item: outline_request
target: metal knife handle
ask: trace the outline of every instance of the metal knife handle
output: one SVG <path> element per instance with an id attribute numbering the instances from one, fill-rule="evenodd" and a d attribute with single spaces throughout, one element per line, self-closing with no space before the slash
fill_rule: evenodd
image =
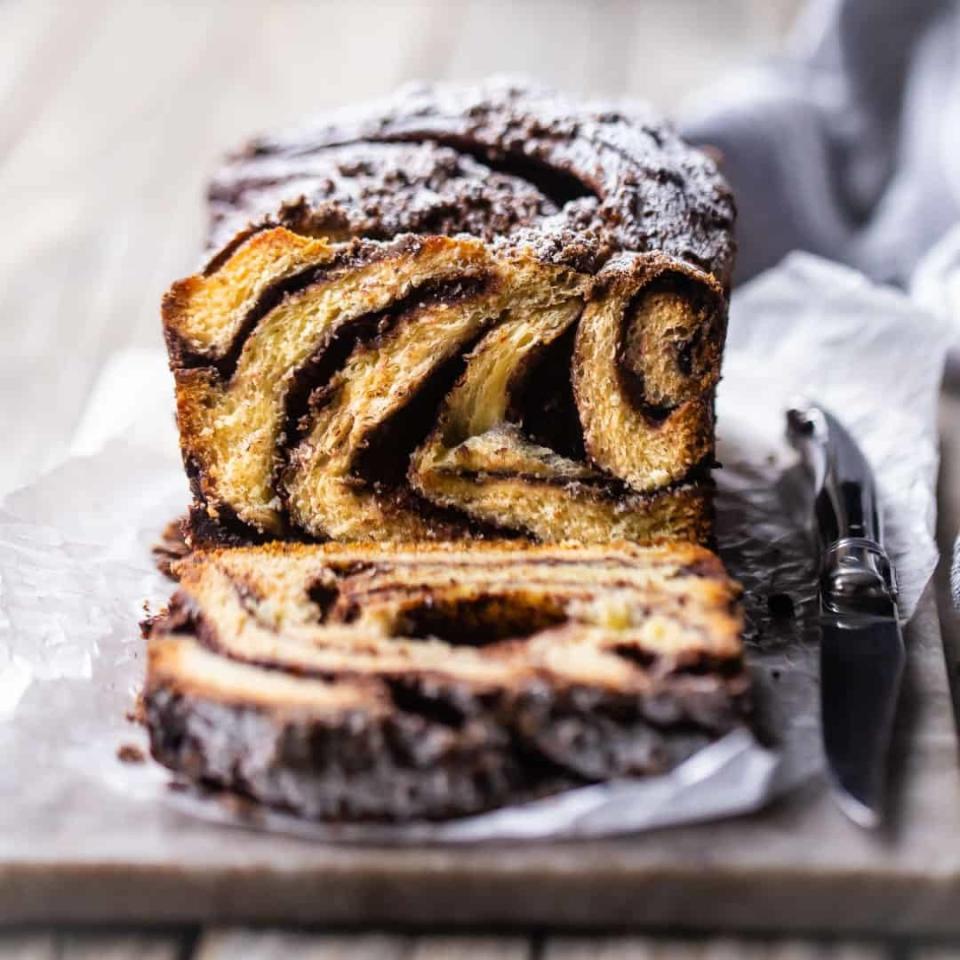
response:
<path id="1" fill-rule="evenodd" d="M 875 604 L 878 612 L 886 611 L 897 596 L 893 570 L 882 546 L 882 529 L 875 485 L 870 467 L 855 441 L 835 417 L 818 405 L 805 403 L 787 411 L 787 433 L 791 443 L 800 453 L 813 475 L 816 493 L 815 509 L 822 546 L 821 586 L 823 605 L 836 613 L 854 609 L 862 612 Z"/>

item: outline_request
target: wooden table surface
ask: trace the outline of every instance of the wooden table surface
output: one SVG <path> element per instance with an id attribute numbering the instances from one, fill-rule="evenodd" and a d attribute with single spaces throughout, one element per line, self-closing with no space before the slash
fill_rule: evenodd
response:
<path id="1" fill-rule="evenodd" d="M 217 156 L 250 131 L 292 121 L 322 106 L 387 92 L 402 81 L 416 77 L 473 78 L 492 72 L 525 72 L 573 91 L 645 96 L 669 111 L 712 76 L 777 48 L 798 0 L 389 0 L 333 3 L 292 0 L 143 0 L 0 0 L 0 427 L 5 442 L 0 464 L 0 494 L 61 459 L 82 413 L 87 394 L 109 355 L 122 347 L 159 344 L 158 305 L 163 288 L 195 265 L 203 230 L 202 188 Z M 960 946 L 792 941 L 527 935 L 504 937 L 395 933 L 292 932 L 232 929 L 140 931 L 31 930 L 0 933 L 0 958 L 278 958 L 463 960 L 667 958 L 855 958 L 960 956 Z M 944 408 L 946 471 L 956 477 L 960 448 L 954 428 L 960 400 L 947 394 Z M 945 504 L 942 534 L 951 535 L 960 516 L 955 497 Z"/>

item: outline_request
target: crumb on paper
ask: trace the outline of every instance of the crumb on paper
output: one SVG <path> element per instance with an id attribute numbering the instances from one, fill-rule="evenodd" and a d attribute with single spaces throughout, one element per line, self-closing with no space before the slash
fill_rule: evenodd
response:
<path id="1" fill-rule="evenodd" d="M 161 607 L 156 613 L 151 613 L 149 605 L 145 600 L 143 607 L 145 616 L 139 623 L 139 627 L 142 639 L 147 639 L 155 623 L 164 618 L 168 612 L 167 606 Z"/>
<path id="2" fill-rule="evenodd" d="M 169 522 L 164 528 L 158 540 L 151 549 L 155 565 L 160 572 L 169 579 L 175 581 L 179 580 L 176 569 L 178 561 L 189 555 L 191 548 L 188 543 L 186 531 L 187 517 L 181 517 Z"/>
<path id="3" fill-rule="evenodd" d="M 220 791 L 214 797 L 228 815 L 243 819 L 252 819 L 262 811 L 258 803 L 231 791 Z"/>
<path id="4" fill-rule="evenodd" d="M 778 592 L 769 595 L 767 599 L 767 604 L 770 615 L 776 619 L 792 619 L 795 615 L 795 608 L 792 598 L 787 594 L 782 592 Z"/>
<path id="5" fill-rule="evenodd" d="M 142 748 L 132 743 L 124 743 L 119 746 L 117 750 L 117 758 L 124 763 L 143 763 L 146 758 L 145 754 Z"/>
<path id="6" fill-rule="evenodd" d="M 145 725 L 146 720 L 145 705 L 143 699 L 142 693 L 136 695 L 134 704 L 132 708 L 126 711 L 125 718 L 128 722 L 140 725 Z"/>

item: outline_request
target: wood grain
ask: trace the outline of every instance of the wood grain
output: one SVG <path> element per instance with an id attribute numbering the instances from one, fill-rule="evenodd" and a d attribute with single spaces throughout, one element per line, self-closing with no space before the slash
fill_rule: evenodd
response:
<path id="1" fill-rule="evenodd" d="M 0 960 L 56 960 L 57 948 L 55 935 L 51 933 L 14 933 L 12 934 L 0 934 Z"/>
<path id="2" fill-rule="evenodd" d="M 678 940 L 667 938 L 637 937 L 609 938 L 555 939 L 547 942 L 543 960 L 886 960 L 890 955 L 885 948 L 854 943 L 819 943 L 807 941 L 789 940 L 777 942 L 728 938 Z"/>
<path id="3" fill-rule="evenodd" d="M 103 932 L 99 933 L 66 933 L 57 936 L 56 960 L 178 960 L 182 953 L 183 945 L 179 938 L 158 933 L 144 933 L 130 932 L 112 933 Z"/>
<path id="4" fill-rule="evenodd" d="M 142 933 L 134 931 L 90 932 L 61 931 L 54 933 L 26 933 L 0 934 L 0 960 L 178 960 L 188 948 L 185 940 L 176 934 L 156 933 Z"/>
<path id="5" fill-rule="evenodd" d="M 471 937 L 439 936 L 424 936 L 416 939 L 407 955 L 407 960 L 532 960 L 536 954 L 534 942 L 525 937 L 505 937 L 475 936 Z"/>
<path id="6" fill-rule="evenodd" d="M 307 933 L 297 933 L 275 930 L 251 930 L 243 928 L 230 928 L 209 931 L 204 934 L 196 948 L 194 956 L 197 960 L 287 960 L 295 957 L 301 960 L 399 960 L 407 956 L 407 941 L 403 937 L 377 934 L 366 936 L 343 936 Z"/>

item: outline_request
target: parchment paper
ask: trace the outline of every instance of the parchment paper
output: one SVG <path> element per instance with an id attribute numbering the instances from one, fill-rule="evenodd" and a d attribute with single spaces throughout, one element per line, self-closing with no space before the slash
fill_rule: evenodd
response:
<path id="1" fill-rule="evenodd" d="M 88 804 L 100 789 L 137 802 L 173 803 L 192 815 L 324 839 L 401 842 L 597 836 L 745 813 L 819 772 L 821 766 L 817 710 L 814 563 L 806 523 L 805 487 L 783 437 L 783 410 L 799 393 L 830 406 L 858 438 L 877 474 L 905 617 L 911 614 L 935 566 L 936 399 L 949 334 L 942 323 L 893 290 L 874 287 L 853 271 L 796 253 L 734 295 L 724 379 L 719 398 L 718 538 L 730 571 L 744 583 L 750 624 L 747 659 L 756 678 L 763 742 L 742 730 L 707 748 L 666 776 L 588 787 L 529 804 L 457 821 L 408 827 L 319 825 L 272 813 L 251 813 L 218 797 L 168 789 L 170 774 L 150 761 L 130 765 L 116 759 L 121 744 L 146 744 L 143 732 L 126 718 L 143 677 L 143 644 L 136 627 L 145 601 L 156 610 L 172 590 L 153 568 L 149 550 L 165 522 L 182 511 L 187 501 L 172 419 L 172 389 L 161 350 L 119 355 L 106 367 L 79 429 L 70 459 L 32 485 L 8 497 L 0 507 L 0 790 L 8 822 L 18 823 L 17 810 L 70 795 L 70 785 L 83 783 Z"/>

